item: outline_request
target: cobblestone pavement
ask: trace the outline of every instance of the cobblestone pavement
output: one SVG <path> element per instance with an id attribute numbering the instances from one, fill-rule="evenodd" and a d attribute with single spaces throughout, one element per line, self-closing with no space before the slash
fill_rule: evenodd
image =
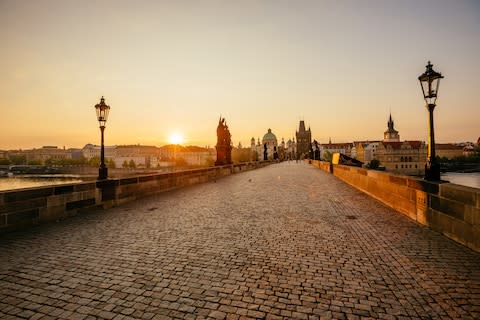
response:
<path id="1" fill-rule="evenodd" d="M 337 319 L 480 318 L 480 255 L 412 221 L 324 172 L 305 164 L 278 163 L 268 167 L 227 177 L 217 181 L 170 192 L 107 210 L 96 210 L 54 224 L 39 226 L 24 232 L 11 233 L 0 237 L 0 318 L 61 319 L 256 319 Z"/>

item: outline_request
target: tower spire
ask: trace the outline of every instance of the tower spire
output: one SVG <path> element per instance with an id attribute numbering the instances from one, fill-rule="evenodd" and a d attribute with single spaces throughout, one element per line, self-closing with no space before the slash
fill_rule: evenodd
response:
<path id="1" fill-rule="evenodd" d="M 387 142 L 394 142 L 394 141 L 398 142 L 400 138 L 398 133 L 399 132 L 394 129 L 394 122 L 390 113 L 389 119 L 387 123 L 387 131 L 384 132 L 384 141 Z"/>
<path id="2" fill-rule="evenodd" d="M 394 130 L 394 123 L 390 112 L 389 120 L 387 124 L 388 129 L 390 130 Z"/>

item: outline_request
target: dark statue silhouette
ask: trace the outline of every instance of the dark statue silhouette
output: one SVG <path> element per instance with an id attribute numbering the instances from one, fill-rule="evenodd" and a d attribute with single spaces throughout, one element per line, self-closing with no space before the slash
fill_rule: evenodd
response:
<path id="1" fill-rule="evenodd" d="M 314 160 L 320 160 L 320 148 L 318 143 L 315 139 L 313 143 L 315 148 L 315 149 L 313 153 L 314 157 L 313 155 Z"/>
<path id="2" fill-rule="evenodd" d="M 217 128 L 217 143 L 216 147 L 217 155 L 217 159 L 214 165 L 227 165 L 232 163 L 231 156 L 231 152 L 232 148 L 231 143 L 231 135 L 227 125 L 224 118 L 220 117 L 219 122 Z"/>

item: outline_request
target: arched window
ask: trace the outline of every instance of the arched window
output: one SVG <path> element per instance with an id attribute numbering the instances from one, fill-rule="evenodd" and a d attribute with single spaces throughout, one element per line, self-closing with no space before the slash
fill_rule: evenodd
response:
<path id="1" fill-rule="evenodd" d="M 401 160 L 401 162 L 404 162 L 404 157 L 402 155 Z"/>
<path id="2" fill-rule="evenodd" d="M 410 156 L 409 158 L 409 162 L 411 162 L 412 161 L 412 157 Z"/>

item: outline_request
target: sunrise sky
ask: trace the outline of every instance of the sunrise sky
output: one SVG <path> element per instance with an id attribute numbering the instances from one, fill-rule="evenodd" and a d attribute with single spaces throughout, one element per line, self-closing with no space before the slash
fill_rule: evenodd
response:
<path id="1" fill-rule="evenodd" d="M 251 137 L 262 137 L 269 127 L 280 138 L 292 138 L 301 119 L 311 126 L 313 137 L 321 142 L 343 142 L 367 139 L 382 139 L 390 111 L 402 139 L 427 140 L 427 114 L 417 77 L 424 72 L 428 59 L 445 77 L 441 83 L 435 113 L 436 142 L 476 141 L 480 134 L 480 76 L 480 1 L 405 0 L 401 1 L 273 1 L 249 0 L 235 1 L 92 1 L 0 0 L 0 149 L 40 147 L 46 145 L 81 147 L 87 143 L 99 144 L 100 137 L 94 106 L 104 96 L 111 109 L 105 133 L 107 145 L 124 144 L 165 145 L 172 134 L 183 135 L 185 145 L 215 145 L 218 119 L 220 115 L 226 118 L 234 144 L 248 145 Z"/>

